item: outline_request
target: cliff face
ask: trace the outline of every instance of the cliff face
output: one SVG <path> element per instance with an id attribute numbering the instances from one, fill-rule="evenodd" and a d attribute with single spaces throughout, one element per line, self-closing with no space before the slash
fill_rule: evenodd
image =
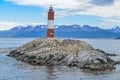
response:
<path id="1" fill-rule="evenodd" d="M 56 65 L 71 66 L 75 66 L 79 68 L 95 70 L 113 69 L 114 67 L 113 63 L 115 62 L 107 56 L 104 52 L 96 50 L 89 44 L 85 42 L 77 40 L 69 40 L 71 39 L 63 40 L 63 41 L 59 39 L 44 38 L 40 38 L 26 44 L 14 50 L 12 50 L 8 56 L 9 56 L 13 57 L 24 62 L 36 65 Z"/>

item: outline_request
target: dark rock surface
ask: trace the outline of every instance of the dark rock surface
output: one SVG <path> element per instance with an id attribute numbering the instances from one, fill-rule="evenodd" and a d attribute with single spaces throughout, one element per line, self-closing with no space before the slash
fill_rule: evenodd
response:
<path id="1" fill-rule="evenodd" d="M 103 53 L 108 56 L 119 56 L 117 54 L 113 54 L 107 53 L 100 49 L 95 49 L 98 51 Z"/>
<path id="2" fill-rule="evenodd" d="M 63 40 L 63 41 L 59 39 L 49 38 L 39 38 L 20 47 L 16 49 L 11 51 L 8 55 L 8 56 L 13 57 L 24 62 L 35 65 L 46 65 L 44 66 L 51 65 L 59 65 L 75 67 L 82 69 L 99 70 L 114 69 L 115 67 L 114 60 L 113 60 L 106 55 L 105 52 L 97 50 L 96 50 L 89 44 L 83 41 L 75 40 L 69 40 L 71 39 Z"/>

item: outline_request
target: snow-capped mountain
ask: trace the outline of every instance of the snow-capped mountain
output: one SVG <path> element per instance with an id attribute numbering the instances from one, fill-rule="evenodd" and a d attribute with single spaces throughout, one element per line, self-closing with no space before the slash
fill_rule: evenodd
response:
<path id="1" fill-rule="evenodd" d="M 110 29 L 111 32 L 116 32 L 114 33 L 120 32 L 120 27 L 116 26 L 118 27 Z"/>
<path id="2" fill-rule="evenodd" d="M 95 27 L 87 25 L 80 26 L 80 25 L 75 24 L 73 25 L 55 25 L 55 36 L 58 37 L 65 37 L 80 38 L 113 38 L 120 37 L 120 27 L 118 27 L 110 29 L 102 29 L 98 27 Z M 37 25 L 35 26 L 29 25 L 25 26 L 17 26 L 9 30 L 5 31 L 0 31 L 0 37 L 46 37 L 47 25 Z"/>

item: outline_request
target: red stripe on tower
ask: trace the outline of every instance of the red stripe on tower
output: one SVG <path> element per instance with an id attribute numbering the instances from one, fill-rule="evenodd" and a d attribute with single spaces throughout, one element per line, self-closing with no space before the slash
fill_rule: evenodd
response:
<path id="1" fill-rule="evenodd" d="M 49 38 L 54 38 L 54 11 L 52 6 L 50 6 L 48 14 L 48 23 L 47 36 Z"/>

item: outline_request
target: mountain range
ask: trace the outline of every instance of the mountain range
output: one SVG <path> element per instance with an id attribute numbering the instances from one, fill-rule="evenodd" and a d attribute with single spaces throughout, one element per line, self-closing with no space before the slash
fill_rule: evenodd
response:
<path id="1" fill-rule="evenodd" d="M 55 25 L 55 35 L 56 37 L 67 38 L 119 38 L 120 36 L 120 27 L 118 27 L 110 29 L 104 29 L 97 27 L 95 27 L 87 25 L 80 26 L 80 25 L 75 24 L 73 25 Z M 0 33 L 0 37 L 46 37 L 47 25 L 37 25 L 35 26 L 29 25 L 25 26 L 16 26 L 13 28 L 9 30 L 1 30 Z"/>

